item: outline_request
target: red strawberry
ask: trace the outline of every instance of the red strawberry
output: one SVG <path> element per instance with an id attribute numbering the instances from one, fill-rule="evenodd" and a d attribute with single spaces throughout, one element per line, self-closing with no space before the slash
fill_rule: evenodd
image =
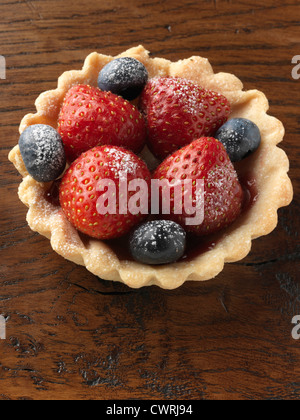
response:
<path id="1" fill-rule="evenodd" d="M 82 153 L 96 146 L 103 145 L 113 145 L 123 147 L 137 153 L 142 150 L 146 136 L 146 131 L 145 122 L 142 116 L 135 106 L 126 100 L 109 92 L 104 92 L 97 88 L 86 85 L 76 85 L 69 90 L 66 95 L 60 113 L 58 121 L 58 130 L 63 140 L 68 160 L 72 161 Z"/>
<path id="2" fill-rule="evenodd" d="M 139 105 L 147 120 L 148 124 L 148 143 L 149 147 L 156 157 L 163 159 L 170 154 L 182 147 L 203 136 L 209 136 L 214 134 L 216 130 L 226 122 L 230 111 L 230 105 L 225 97 L 217 93 L 204 89 L 191 81 L 185 79 L 164 77 L 151 79 L 147 84 L 141 96 Z"/>
<path id="3" fill-rule="evenodd" d="M 60 204 L 68 220 L 80 231 L 92 237 L 100 239 L 109 239 L 122 236 L 145 217 L 140 211 L 133 214 L 126 210 L 121 212 L 120 209 L 121 203 L 127 207 L 130 199 L 136 192 L 131 191 L 124 195 L 119 197 L 121 181 L 125 186 L 127 191 L 129 182 L 137 179 L 146 181 L 148 188 L 144 189 L 145 198 L 148 205 L 148 193 L 151 180 L 151 175 L 145 163 L 131 151 L 115 146 L 100 146 L 92 149 L 83 154 L 76 160 L 72 164 L 64 176 L 60 186 Z M 106 211 L 99 211 L 101 205 Z M 102 202 L 99 201 L 102 196 Z"/>
<path id="4" fill-rule="evenodd" d="M 174 198 L 174 188 L 170 188 L 171 195 L 170 202 L 171 215 L 170 218 L 185 227 L 187 231 L 192 232 L 198 235 L 204 235 L 213 233 L 227 226 L 235 220 L 240 213 L 243 199 L 243 191 L 238 179 L 237 174 L 228 156 L 223 145 L 217 140 L 213 138 L 202 137 L 179 150 L 165 160 L 157 169 L 154 174 L 154 178 L 160 180 L 167 179 L 170 183 L 179 180 L 191 180 L 192 184 L 191 193 L 194 208 L 200 199 L 204 205 L 204 218 L 203 222 L 197 225 L 186 225 L 186 217 L 191 217 L 191 214 L 187 214 L 182 205 L 181 214 L 175 214 L 174 208 L 178 202 Z M 204 179 L 204 194 L 199 195 L 199 191 L 196 191 L 196 180 Z M 183 188 L 179 202 L 184 201 L 184 190 Z M 165 192 L 161 191 L 161 199 L 168 197 Z"/>

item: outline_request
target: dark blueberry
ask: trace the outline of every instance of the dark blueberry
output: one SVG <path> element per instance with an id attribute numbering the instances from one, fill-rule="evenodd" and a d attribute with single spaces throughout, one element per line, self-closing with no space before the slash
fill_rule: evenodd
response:
<path id="1" fill-rule="evenodd" d="M 141 225 L 132 233 L 130 241 L 130 250 L 134 259 L 139 262 L 152 265 L 165 264 L 175 262 L 183 256 L 186 245 L 186 234 L 183 228 L 175 222 L 166 220 L 157 220 L 147 222 Z"/>
<path id="2" fill-rule="evenodd" d="M 249 120 L 244 118 L 236 118 L 228 120 L 223 126 L 221 126 L 218 130 L 215 135 L 218 140 L 223 143 L 230 158 L 232 162 L 236 162 L 243 159 L 258 149 L 261 139 L 260 131 L 256 124 Z"/>
<path id="3" fill-rule="evenodd" d="M 48 182 L 53 181 L 59 177 L 64 171 L 66 164 L 66 158 L 62 140 L 58 132 L 50 126 L 41 124 L 37 124 L 28 127 L 21 135 L 19 141 L 20 150 L 24 163 L 29 174 L 38 182 Z"/>
<path id="4" fill-rule="evenodd" d="M 104 91 L 110 91 L 115 94 L 119 95 L 128 100 L 132 100 L 138 97 L 142 91 L 148 80 L 148 72 L 144 65 L 136 59 L 129 57 L 122 57 L 114 60 L 109 63 L 100 71 L 98 79 L 98 87 Z"/>

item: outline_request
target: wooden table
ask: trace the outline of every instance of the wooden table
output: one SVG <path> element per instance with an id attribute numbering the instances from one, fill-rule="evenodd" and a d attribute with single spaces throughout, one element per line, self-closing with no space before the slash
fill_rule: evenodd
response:
<path id="1" fill-rule="evenodd" d="M 300 313 L 299 181 L 300 81 L 292 78 L 292 57 L 300 53 L 299 1 L 249 1 L 141 0 L 66 1 L 52 0 L 6 0 L 0 4 L 0 54 L 5 57 L 7 68 L 6 80 L 0 80 L 1 174 L 0 256 L 0 313 L 6 316 L 6 340 L 0 340 L 0 399 L 189 399 L 298 399 L 300 395 L 300 341 L 292 339 L 292 318 Z M 53 252 L 48 240 L 31 231 L 25 221 L 26 208 L 17 199 L 17 190 L 20 178 L 7 158 L 8 151 L 18 142 L 18 125 L 23 115 L 34 110 L 34 101 L 41 91 L 55 88 L 58 75 L 72 68 L 80 69 L 86 55 L 94 50 L 113 55 L 141 43 L 155 55 L 175 60 L 196 54 L 209 58 L 215 70 L 232 72 L 242 79 L 246 89 L 257 88 L 265 92 L 270 101 L 270 113 L 282 120 L 286 128 L 285 142 L 281 145 L 291 159 L 291 176 L 296 191 L 292 205 L 279 211 L 279 225 L 273 233 L 254 242 L 251 254 L 241 262 L 229 264 L 217 278 L 205 283 L 187 283 L 172 292 L 154 287 L 132 290 L 123 285 L 99 280 L 83 268 L 64 260 Z"/>

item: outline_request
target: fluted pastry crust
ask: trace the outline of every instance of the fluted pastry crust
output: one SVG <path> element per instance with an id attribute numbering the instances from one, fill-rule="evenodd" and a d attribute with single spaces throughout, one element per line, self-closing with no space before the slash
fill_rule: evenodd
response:
<path id="1" fill-rule="evenodd" d="M 215 246 L 191 260 L 179 262 L 163 266 L 150 266 L 131 261 L 120 260 L 113 250 L 103 241 L 92 239 L 83 242 L 80 235 L 63 214 L 62 210 L 47 201 L 45 195 L 51 184 L 39 183 L 29 176 L 24 165 L 18 145 L 10 152 L 9 158 L 24 179 L 19 187 L 19 198 L 28 207 L 27 220 L 31 229 L 50 239 L 53 249 L 63 257 L 85 267 L 94 274 L 106 280 L 121 281 L 133 288 L 154 284 L 166 289 L 175 289 L 188 280 L 204 281 L 212 278 L 221 272 L 226 262 L 234 262 L 242 259 L 249 253 L 252 240 L 271 232 L 277 225 L 277 209 L 291 203 L 293 192 L 291 182 L 288 176 L 289 162 L 285 152 L 276 145 L 283 140 L 284 132 L 282 122 L 266 113 L 269 107 L 265 94 L 257 90 L 244 91 L 241 81 L 230 73 L 214 73 L 207 59 L 195 56 L 188 59 L 173 62 L 160 58 L 150 58 L 148 52 L 141 46 L 126 51 L 118 56 L 130 56 L 139 60 L 146 66 L 150 77 L 161 76 L 183 77 L 196 82 L 205 88 L 213 90 L 225 95 L 231 104 L 232 112 L 230 118 L 237 117 L 248 118 L 257 124 L 261 132 L 262 142 L 259 150 L 236 167 L 240 176 L 250 174 L 255 179 L 258 195 L 254 205 L 231 226 L 222 232 Z M 86 59 L 82 70 L 65 72 L 58 80 L 57 89 L 42 93 L 36 100 L 37 113 L 25 115 L 20 126 L 20 134 L 30 125 L 39 123 L 51 125 L 56 128 L 59 113 L 65 94 L 75 84 L 88 84 L 97 87 L 97 79 L 100 69 L 115 57 L 92 53 Z"/>

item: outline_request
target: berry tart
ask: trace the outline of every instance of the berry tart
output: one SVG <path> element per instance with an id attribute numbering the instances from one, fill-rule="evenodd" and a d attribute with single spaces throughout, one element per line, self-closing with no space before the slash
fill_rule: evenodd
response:
<path id="1" fill-rule="evenodd" d="M 277 210 L 291 202 L 293 193 L 288 173 L 289 163 L 287 155 L 276 145 L 283 140 L 284 130 L 281 122 L 268 114 L 268 102 L 264 94 L 256 90 L 244 91 L 240 80 L 228 73 L 214 73 L 207 59 L 197 56 L 175 62 L 160 58 L 151 58 L 143 47 L 139 46 L 114 57 L 93 53 L 87 57 L 82 70 L 65 72 L 59 79 L 57 89 L 42 93 L 36 101 L 36 113 L 26 115 L 21 122 L 19 144 L 10 152 L 9 157 L 23 178 L 19 188 L 19 198 L 28 207 L 27 220 L 30 228 L 49 238 L 53 249 L 63 257 L 85 267 L 95 275 L 107 280 L 120 281 L 133 288 L 155 284 L 166 289 L 174 289 L 188 280 L 204 281 L 212 278 L 222 271 L 225 263 L 241 260 L 249 253 L 253 239 L 271 232 L 277 226 Z"/>

